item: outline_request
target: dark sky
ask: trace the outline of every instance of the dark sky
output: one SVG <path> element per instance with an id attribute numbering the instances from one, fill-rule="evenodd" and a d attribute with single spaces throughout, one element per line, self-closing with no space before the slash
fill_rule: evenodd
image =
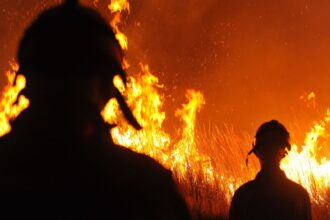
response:
<path id="1" fill-rule="evenodd" d="M 131 14 L 127 19 L 125 29 L 129 39 L 129 49 L 127 55 L 132 65 L 130 72 L 135 73 L 139 62 L 148 63 L 151 69 L 161 80 L 165 87 L 167 115 L 173 115 L 174 110 L 184 101 L 184 91 L 189 88 L 201 90 L 205 95 L 207 103 L 199 117 L 203 123 L 221 125 L 225 123 L 232 125 L 239 131 L 253 130 L 262 122 L 275 118 L 287 124 L 297 133 L 297 125 L 301 126 L 302 131 L 306 131 L 313 121 L 321 119 L 330 103 L 330 1 L 324 0 L 189 0 L 182 1 L 171 0 L 132 0 Z M 0 0 L 0 27 L 0 71 L 3 72 L 8 66 L 8 60 L 15 55 L 16 47 L 22 31 L 40 9 L 57 1 L 15 0 Z M 312 91 L 316 93 L 317 109 L 309 108 L 299 98 L 302 94 Z M 105 16 L 107 1 L 99 0 L 99 7 Z"/>

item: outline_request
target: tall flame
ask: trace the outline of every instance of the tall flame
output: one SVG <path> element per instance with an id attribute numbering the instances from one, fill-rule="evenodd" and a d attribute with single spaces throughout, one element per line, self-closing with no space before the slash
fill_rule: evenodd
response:
<path id="1" fill-rule="evenodd" d="M 307 133 L 305 139 L 304 144 L 299 152 L 297 144 L 293 144 L 291 151 L 289 151 L 287 156 L 282 160 L 281 167 L 285 172 L 290 179 L 303 185 L 310 194 L 314 202 L 320 202 L 324 201 L 325 197 L 330 188 L 330 161 L 327 157 L 318 158 L 318 154 L 320 150 L 327 146 L 322 146 L 320 140 L 321 137 L 325 137 L 329 134 L 326 133 L 326 127 L 330 121 L 330 112 L 328 109 L 323 120 L 315 122 L 310 132 Z"/>
<path id="2" fill-rule="evenodd" d="M 126 35 L 120 31 L 120 27 L 119 27 L 122 22 L 122 13 L 125 12 L 130 13 L 130 5 L 128 1 L 126 0 L 112 0 L 110 4 L 108 6 L 109 9 L 113 15 L 114 16 L 111 22 L 110 23 L 114 30 L 116 34 L 116 37 L 120 44 L 122 48 L 122 49 L 127 50 L 128 48 L 128 40 Z"/>
<path id="3" fill-rule="evenodd" d="M 141 73 L 134 77 L 130 76 L 128 80 L 128 84 L 126 90 L 121 84 L 119 78 L 114 78 L 114 83 L 126 98 L 128 105 L 133 109 L 133 113 L 144 129 L 141 131 L 135 131 L 125 120 L 119 110 L 119 106 L 115 99 L 111 99 L 101 113 L 106 122 L 118 125 L 110 131 L 115 142 L 132 149 L 137 152 L 146 154 L 156 159 L 166 167 L 175 171 L 181 179 L 184 179 L 189 163 L 193 168 L 198 164 L 199 169 L 194 169 L 194 172 L 210 177 L 213 171 L 210 158 L 199 153 L 195 140 L 195 123 L 197 113 L 205 103 L 202 93 L 194 90 L 188 90 L 186 96 L 189 102 L 181 107 L 183 108 L 176 111 L 176 115 L 184 124 L 180 134 L 181 139 L 175 140 L 164 130 L 163 125 L 166 115 L 162 109 L 164 100 L 164 96 L 160 95 L 158 90 L 164 87 L 158 83 L 158 78 L 150 72 L 148 65 L 141 65 Z M 123 11 L 131 12 L 129 4 L 126 0 L 112 0 L 109 6 L 110 11 L 114 16 L 112 21 L 110 22 L 123 49 L 127 51 L 127 38 L 119 28 L 121 21 L 121 16 Z"/>
<path id="4" fill-rule="evenodd" d="M 196 91 L 192 90 L 188 90 L 186 94 L 187 99 L 189 100 L 187 104 L 183 104 L 182 109 L 178 109 L 176 112 L 176 116 L 184 123 L 182 130 L 181 139 L 174 145 L 174 149 L 171 153 L 172 163 L 171 169 L 175 171 L 182 178 L 186 178 L 187 168 L 194 174 L 199 173 L 204 178 L 214 178 L 214 171 L 209 157 L 200 154 L 196 144 L 195 135 L 195 128 L 197 113 L 205 103 L 204 97 L 201 92 Z"/>
<path id="5" fill-rule="evenodd" d="M 101 114 L 108 123 L 119 125 L 111 130 L 111 132 L 114 141 L 122 145 L 133 149 L 138 152 L 147 154 L 160 160 L 165 164 L 168 158 L 164 152 L 167 151 L 170 144 L 170 139 L 168 134 L 163 131 L 163 123 L 165 119 L 165 114 L 161 109 L 163 105 L 163 97 L 159 95 L 157 89 L 161 87 L 158 83 L 158 79 L 149 72 L 149 67 L 145 65 L 141 65 L 141 73 L 135 77 L 129 76 L 126 88 L 123 92 L 129 106 L 133 109 L 133 113 L 144 129 L 140 131 L 136 130 L 128 124 L 119 109 L 118 104 L 114 98 L 110 100 Z"/>

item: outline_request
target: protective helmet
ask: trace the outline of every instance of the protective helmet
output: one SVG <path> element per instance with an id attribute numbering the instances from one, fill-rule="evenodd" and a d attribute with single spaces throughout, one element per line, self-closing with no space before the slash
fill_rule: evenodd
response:
<path id="1" fill-rule="evenodd" d="M 44 12 L 39 16 L 27 30 L 21 42 L 18 52 L 18 59 L 20 66 L 20 72 L 24 73 L 27 77 L 31 74 L 37 73 L 46 74 L 54 73 L 59 75 L 63 71 L 63 67 L 67 69 L 71 67 L 77 69 L 77 67 L 81 67 L 80 69 L 85 70 L 89 68 L 95 68 L 96 64 L 109 67 L 116 70 L 106 74 L 111 77 L 115 74 L 121 74 L 125 79 L 121 66 L 123 54 L 118 42 L 113 31 L 102 17 L 96 12 L 88 8 L 80 6 L 77 1 L 67 1 L 65 3 Z M 99 74 L 92 71 L 84 71 L 85 74 Z M 58 69 L 58 71 L 51 71 L 50 70 Z"/>
<path id="2" fill-rule="evenodd" d="M 123 53 L 113 31 L 106 21 L 95 11 L 86 7 L 80 6 L 77 0 L 67 0 L 62 4 L 52 8 L 42 13 L 38 17 L 26 31 L 21 41 L 18 51 L 19 73 L 24 74 L 27 78 L 40 74 L 36 77 L 54 77 L 51 75 L 69 74 L 67 73 L 78 74 L 82 77 L 91 77 L 96 76 L 102 79 L 102 87 L 113 86 L 113 77 L 119 74 L 126 84 L 126 77 L 121 65 L 123 57 Z M 141 127 L 133 116 L 120 92 L 114 87 L 114 94 L 126 118 L 135 128 L 140 129 Z M 71 75 L 63 77 L 73 77 Z M 96 68 L 103 69 L 100 71 Z"/>
<path id="3" fill-rule="evenodd" d="M 269 152 L 272 151 L 276 150 L 280 148 L 289 150 L 291 149 L 289 132 L 287 130 L 282 124 L 275 120 L 271 120 L 271 121 L 265 123 L 261 125 L 257 131 L 255 138 L 255 142 L 252 149 L 249 153 L 249 154 L 253 153 L 257 153 L 262 154 L 267 151 Z"/>

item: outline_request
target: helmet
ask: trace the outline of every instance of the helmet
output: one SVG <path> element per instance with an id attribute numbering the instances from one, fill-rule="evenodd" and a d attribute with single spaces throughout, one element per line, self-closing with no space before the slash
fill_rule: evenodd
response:
<path id="1" fill-rule="evenodd" d="M 135 128 L 139 129 L 141 127 L 133 116 L 120 92 L 113 86 L 113 77 L 119 74 L 126 84 L 126 77 L 121 65 L 123 57 L 123 53 L 113 31 L 108 24 L 96 11 L 79 5 L 77 0 L 67 0 L 63 4 L 47 10 L 40 15 L 26 31 L 19 46 L 18 53 L 19 72 L 25 75 L 29 80 L 29 77 L 46 77 L 51 78 L 63 74 L 65 78 L 69 77 L 74 78 L 78 75 L 85 78 L 93 77 L 97 77 L 101 78 L 103 92 L 110 86 L 115 89 L 112 95 L 116 97 L 123 112 L 126 117 Z"/>
<path id="2" fill-rule="evenodd" d="M 87 74 L 95 74 L 95 72 L 89 70 L 89 68 L 95 68 L 96 64 L 110 67 L 116 70 L 106 74 L 111 76 L 122 73 L 121 64 L 123 55 L 122 51 L 113 31 L 102 17 L 96 12 L 88 8 L 82 7 L 75 1 L 65 1 L 65 3 L 56 7 L 49 9 L 41 14 L 26 31 L 19 47 L 18 54 L 18 61 L 20 65 L 20 72 L 25 74 L 27 77 L 31 74 L 39 73 L 44 74 L 61 74 L 64 69 L 73 68 L 87 71 L 72 71 Z"/>
<path id="3" fill-rule="evenodd" d="M 261 125 L 257 131 L 255 138 L 255 142 L 253 146 L 253 149 L 248 153 L 250 154 L 252 153 L 263 154 L 266 152 L 272 152 L 276 151 L 281 148 L 284 149 L 290 150 L 291 149 L 289 132 L 287 130 L 282 124 L 275 120 L 271 120 L 271 121 L 265 123 Z"/>

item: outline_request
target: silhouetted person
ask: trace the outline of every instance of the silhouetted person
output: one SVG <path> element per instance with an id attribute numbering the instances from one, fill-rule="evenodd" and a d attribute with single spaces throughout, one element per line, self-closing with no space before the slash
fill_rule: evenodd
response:
<path id="1" fill-rule="evenodd" d="M 41 198 L 35 198 L 36 194 L 28 201 L 16 200 L 14 204 L 8 202 L 7 206 L 14 206 L 16 211 L 11 214 L 22 213 L 26 217 L 49 219 L 189 219 L 188 211 L 172 179 L 171 173 L 152 159 L 116 145 L 112 142 L 109 133 L 109 128 L 100 116 L 100 112 L 110 98 L 115 97 L 128 121 L 136 128 L 140 129 L 139 124 L 132 115 L 123 98 L 113 84 L 113 77 L 119 73 L 125 82 L 125 75 L 121 67 L 123 53 L 112 30 L 99 14 L 92 10 L 81 6 L 75 1 L 68 1 L 42 13 L 26 31 L 18 50 L 19 71 L 27 77 L 27 87 L 21 92 L 30 99 L 30 107 L 21 114 L 12 124 L 12 132 L 0 139 L 0 192 L 48 192 Z M 2 205 L 1 212 L 5 209 Z"/>
<path id="2" fill-rule="evenodd" d="M 249 154 L 253 152 L 259 160 L 261 165 L 261 169 L 254 180 L 244 184 L 236 191 L 231 204 L 229 216 L 229 220 L 305 220 L 311 220 L 311 208 L 309 196 L 306 190 L 301 186 L 288 179 L 285 174 L 280 168 L 280 161 L 286 155 L 286 150 L 290 150 L 289 133 L 283 125 L 276 121 L 272 120 L 261 125 L 256 134 L 255 139 L 255 145 Z"/>

